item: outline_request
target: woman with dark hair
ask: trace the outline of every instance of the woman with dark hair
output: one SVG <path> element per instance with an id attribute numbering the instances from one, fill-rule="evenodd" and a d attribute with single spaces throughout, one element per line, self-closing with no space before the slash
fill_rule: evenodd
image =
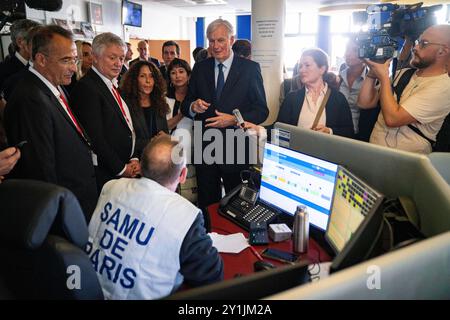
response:
<path id="1" fill-rule="evenodd" d="M 298 90 L 288 93 L 280 108 L 276 122 L 280 122 L 314 130 L 320 132 L 354 138 L 354 133 L 351 112 L 347 101 L 343 95 L 335 87 L 335 83 L 336 79 L 331 79 L 328 73 L 328 55 L 322 50 L 318 48 L 314 48 L 304 51 L 299 62 L 299 75 L 304 87 Z M 330 91 L 328 100 L 325 105 L 324 112 L 318 114 L 322 102 L 326 96 L 328 90 Z M 247 122 L 246 127 L 260 130 L 262 128 Z M 313 127 L 314 120 L 318 115 L 318 123 Z M 330 85 L 326 81 L 331 81 Z"/>
<path id="2" fill-rule="evenodd" d="M 132 65 L 128 71 L 124 76 L 121 85 L 120 90 L 130 110 L 131 115 L 136 136 L 136 141 L 135 148 L 139 155 L 145 146 L 151 138 L 161 132 L 168 133 L 168 127 L 166 117 L 170 110 L 165 98 L 166 85 L 165 81 L 157 67 L 153 63 L 145 61 L 138 61 Z"/>
<path id="3" fill-rule="evenodd" d="M 171 135 L 179 140 L 183 146 L 186 153 L 187 160 L 190 160 L 192 155 L 193 145 L 191 142 L 193 138 L 193 120 L 187 117 L 184 117 L 181 112 L 180 107 L 188 92 L 188 86 L 191 73 L 191 68 L 187 61 L 177 58 L 176 58 L 168 65 L 168 72 L 170 80 L 170 84 L 171 90 L 168 90 L 167 98 L 171 111 L 167 116 L 169 129 L 173 130 Z M 197 183 L 195 169 L 194 165 L 190 164 L 192 161 L 188 161 L 187 167 L 188 169 L 188 173 L 185 184 L 179 186 L 179 193 L 191 202 L 196 203 L 197 199 Z"/>
<path id="4" fill-rule="evenodd" d="M 180 111 L 180 106 L 187 94 L 188 90 L 188 86 L 191 73 L 191 69 L 187 61 L 182 59 L 176 58 L 168 65 L 168 72 L 170 80 L 170 84 L 171 90 L 168 90 L 167 96 L 169 104 L 171 111 L 167 116 L 169 130 L 174 129 L 184 117 Z"/>

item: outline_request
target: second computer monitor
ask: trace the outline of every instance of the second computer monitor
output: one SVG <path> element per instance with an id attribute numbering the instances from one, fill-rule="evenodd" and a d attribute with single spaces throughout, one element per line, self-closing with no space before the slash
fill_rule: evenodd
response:
<path id="1" fill-rule="evenodd" d="M 309 220 L 311 225 L 322 230 L 326 229 L 332 201 L 338 165 L 330 162 L 289 149 L 272 144 L 266 143 L 265 147 L 260 192 L 260 200 L 279 209 L 284 213 L 293 216 L 298 205 L 305 205 L 309 213 Z"/>
<path id="2" fill-rule="evenodd" d="M 325 235 L 327 241 L 336 253 L 336 256 L 331 267 L 331 271 L 336 271 L 352 265 L 362 261 L 370 255 L 377 240 L 380 229 L 382 217 L 380 205 L 385 197 L 382 194 L 375 190 L 348 170 L 341 166 L 339 166 L 333 200 L 332 210 Z"/>

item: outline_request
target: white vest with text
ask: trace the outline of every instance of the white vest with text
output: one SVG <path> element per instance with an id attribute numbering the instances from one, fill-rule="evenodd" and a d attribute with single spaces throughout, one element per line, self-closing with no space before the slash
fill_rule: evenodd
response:
<path id="1" fill-rule="evenodd" d="M 156 299 L 169 295 L 183 283 L 183 277 L 180 273 L 180 248 L 189 229 L 199 213 L 199 209 L 182 197 L 148 178 L 134 179 L 121 178 L 123 179 L 109 181 L 104 187 L 89 225 L 89 242 L 86 249 L 96 271 L 106 299 Z"/>

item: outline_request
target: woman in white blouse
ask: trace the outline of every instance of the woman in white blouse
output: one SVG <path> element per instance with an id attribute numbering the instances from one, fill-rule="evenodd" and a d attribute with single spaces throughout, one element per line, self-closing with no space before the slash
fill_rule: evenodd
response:
<path id="1" fill-rule="evenodd" d="M 301 89 L 291 92 L 287 95 L 280 108 L 276 122 L 286 123 L 304 128 L 308 128 L 320 132 L 354 138 L 354 131 L 350 109 L 347 101 L 343 94 L 336 89 L 335 77 L 332 77 L 328 72 L 329 67 L 327 54 L 322 50 L 318 48 L 313 48 L 304 51 L 300 59 L 299 66 L 299 72 L 300 80 L 305 85 Z M 326 102 L 324 110 L 319 116 L 317 124 L 312 126 L 328 90 L 330 90 L 328 101 Z M 246 123 L 246 127 L 258 130 L 262 128 L 251 123 Z"/>

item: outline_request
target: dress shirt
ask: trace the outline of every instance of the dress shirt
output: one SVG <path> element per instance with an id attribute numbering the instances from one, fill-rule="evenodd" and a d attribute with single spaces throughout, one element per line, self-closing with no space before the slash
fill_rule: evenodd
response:
<path id="1" fill-rule="evenodd" d="M 217 66 L 221 63 L 223 64 L 222 70 L 224 75 L 224 82 L 226 85 L 226 81 L 233 61 L 234 55 L 233 51 L 231 50 L 230 58 L 229 56 L 225 61 L 221 62 L 220 63 L 216 58 L 215 61 L 214 73 L 215 75 L 215 89 L 217 86 L 217 82 L 219 71 L 219 67 Z M 192 118 L 197 114 L 192 110 L 192 103 L 190 109 L 190 114 Z"/>
<path id="2" fill-rule="evenodd" d="M 321 105 L 326 93 L 328 89 L 328 85 L 329 84 L 325 83 L 315 104 L 313 100 L 311 91 L 305 86 L 305 97 L 298 121 L 298 126 L 302 128 L 311 128 L 315 119 L 317 113 Z M 318 122 L 320 124 L 326 126 L 326 113 L 324 109 Z M 330 134 L 333 133 L 330 127 Z"/>
<path id="3" fill-rule="evenodd" d="M 120 98 L 122 103 L 123 111 L 125 112 L 126 118 L 126 122 L 130 129 L 132 133 L 132 148 L 130 156 L 132 156 L 134 153 L 136 137 L 129 108 L 128 107 L 125 101 L 119 96 Z M 117 82 L 117 78 L 110 80 L 101 74 L 96 67 L 92 66 L 93 71 L 96 72 L 106 85 L 117 102 L 119 104 L 115 95 L 113 91 L 113 87 L 117 88 L 118 84 Z M 116 176 L 120 176 L 125 172 L 126 168 L 126 164 L 122 171 L 120 171 Z M 136 158 L 134 158 L 130 160 L 139 160 Z"/>
<path id="4" fill-rule="evenodd" d="M 23 58 L 17 50 L 15 53 L 15 55 L 20 62 L 24 65 L 26 66 L 28 63 L 28 59 L 27 61 L 24 57 Z"/>
<path id="5" fill-rule="evenodd" d="M 48 87 L 58 100 L 60 104 L 63 108 L 71 120 L 73 121 L 71 116 L 66 106 L 61 98 L 61 92 L 51 83 L 42 75 L 35 69 L 30 64 L 29 71 L 34 74 Z M 66 96 L 66 101 L 68 101 Z M 77 126 L 76 123 L 75 126 Z"/>

